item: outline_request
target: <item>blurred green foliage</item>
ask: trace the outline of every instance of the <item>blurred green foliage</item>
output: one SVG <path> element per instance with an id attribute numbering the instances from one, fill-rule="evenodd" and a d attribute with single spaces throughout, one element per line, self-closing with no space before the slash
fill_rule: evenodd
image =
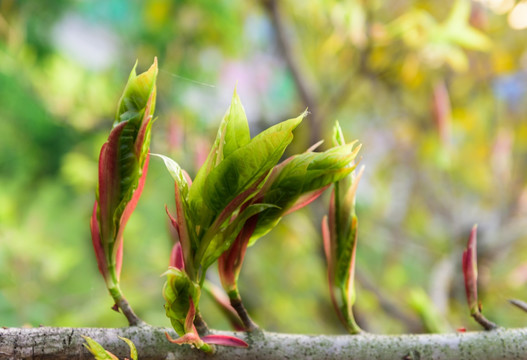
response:
<path id="1" fill-rule="evenodd" d="M 269 0 L 242 2 L 209 0 L 87 1 L 31 1 L 1 0 L 0 9 L 0 325 L 123 326 L 126 320 L 109 309 L 112 305 L 98 274 L 88 228 L 96 184 L 98 152 L 110 129 L 119 95 L 136 57 L 141 71 L 158 55 L 159 65 L 157 120 L 153 127 L 152 151 L 169 155 L 194 173 L 205 158 L 216 127 L 227 106 L 236 82 L 252 128 L 259 130 L 299 113 L 309 104 L 313 121 L 303 124 L 292 147 L 305 147 L 313 138 L 329 140 L 331 125 L 338 118 L 348 139 L 358 138 L 363 145 L 361 163 L 367 166 L 357 195 L 357 212 L 360 222 L 357 256 L 357 317 L 361 327 L 372 332 L 443 331 L 459 327 L 476 328 L 467 313 L 461 269 L 461 255 L 473 223 L 479 223 L 480 296 L 486 316 L 502 326 L 523 326 L 522 318 L 504 301 L 508 298 L 527 298 L 527 102 L 527 48 L 524 31 L 510 20 L 516 7 L 508 1 L 459 1 Z M 343 333 L 329 302 L 319 223 L 326 211 L 329 195 L 306 210 L 289 216 L 248 253 L 240 280 L 243 298 L 255 320 L 265 329 L 306 333 Z M 173 184 L 160 161 L 152 160 L 143 195 L 125 233 L 122 287 L 137 313 L 149 323 L 166 326 L 161 290 L 172 242 L 163 203 L 174 208 Z M 205 295 L 201 309 L 212 328 L 229 326 Z M 284 37 L 292 58 L 285 57 L 279 38 Z M 306 85 L 315 103 L 308 104 L 301 88 Z"/>

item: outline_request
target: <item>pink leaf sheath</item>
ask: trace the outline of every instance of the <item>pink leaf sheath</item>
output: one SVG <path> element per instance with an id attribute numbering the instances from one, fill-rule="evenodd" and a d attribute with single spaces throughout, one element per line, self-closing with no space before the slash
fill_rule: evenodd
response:
<path id="1" fill-rule="evenodd" d="M 242 266 L 246 250 L 250 239 L 256 228 L 258 217 L 256 214 L 247 220 L 242 229 L 229 249 L 222 254 L 218 260 L 218 266 L 220 279 L 224 288 L 229 291 L 236 290 L 236 284 L 237 278 Z"/>
<path id="2" fill-rule="evenodd" d="M 252 184 L 252 186 L 237 196 L 227 204 L 223 211 L 220 213 L 210 228 L 214 231 L 218 230 L 219 228 L 236 209 L 247 200 L 247 198 L 255 192 L 259 185 L 267 176 L 268 172 L 263 175 Z"/>
<path id="3" fill-rule="evenodd" d="M 346 294 L 348 302 L 349 311 L 351 312 L 352 299 L 354 279 L 355 269 L 356 250 L 357 246 L 358 229 L 358 221 L 356 217 L 352 217 L 352 228 L 354 232 L 353 246 L 351 256 L 349 270 L 348 275 L 347 294 Z"/>
<path id="4" fill-rule="evenodd" d="M 177 217 L 175 222 L 177 225 L 177 229 L 179 237 L 179 241 L 181 245 L 183 256 L 185 263 L 191 266 L 190 260 L 191 262 L 192 260 L 191 245 L 190 238 L 185 217 L 183 201 L 180 190 L 176 181 L 175 186 L 175 197 Z M 173 217 L 172 218 L 169 213 L 172 222 L 174 225 Z"/>
<path id="5" fill-rule="evenodd" d="M 120 184 L 117 164 L 115 160 L 118 156 L 119 138 L 126 123 L 120 123 L 111 132 L 106 143 L 102 146 L 99 158 L 98 191 L 98 196 L 99 216 L 98 218 L 101 241 L 107 242 L 113 239 L 114 234 L 113 223 L 113 218 L 114 212 L 118 205 L 119 199 L 119 190 Z"/>
<path id="6" fill-rule="evenodd" d="M 182 251 L 181 244 L 182 243 L 179 242 L 175 243 L 172 249 L 171 253 L 169 266 L 174 267 L 180 270 L 184 270 L 185 266 L 184 265 L 184 260 Z"/>
<path id="7" fill-rule="evenodd" d="M 184 327 L 185 333 L 193 332 L 197 332 L 193 324 L 196 312 L 193 300 L 190 296 L 189 298 L 189 302 L 190 306 L 189 305 L 189 310 L 186 317 Z"/>
<path id="8" fill-rule="evenodd" d="M 179 239 L 179 226 L 177 220 L 169 211 L 167 206 L 165 204 L 165 210 L 169 218 L 172 225 L 177 232 L 178 234 L 178 241 Z"/>
<path id="9" fill-rule="evenodd" d="M 116 239 L 117 250 L 116 255 L 116 267 L 117 279 L 119 279 L 122 266 L 122 251 L 123 243 L 122 239 L 125 226 L 136 206 L 143 190 L 148 169 L 149 159 L 149 154 L 147 154 L 142 171 L 142 174 L 138 182 L 138 186 L 133 193 L 132 197 L 126 206 L 121 217 L 120 221 L 119 230 Z"/>
<path id="10" fill-rule="evenodd" d="M 332 269 L 333 265 L 332 263 L 332 259 L 330 251 L 331 251 L 330 236 L 330 232 L 328 222 L 328 217 L 324 216 L 322 220 L 322 233 L 324 249 L 325 254 L 328 265 L 328 269 Z"/>
<path id="11" fill-rule="evenodd" d="M 156 94 L 154 89 L 150 95 L 148 100 L 140 127 L 136 138 L 134 151 L 137 158 L 139 159 L 141 156 L 144 140 L 146 136 L 146 131 L 150 122 L 152 121 L 151 109 L 152 105 L 152 100 L 155 99 Z"/>
<path id="12" fill-rule="evenodd" d="M 471 231 L 466 250 L 463 252 L 462 265 L 465 283 L 465 287 L 467 299 L 467 302 L 472 313 L 476 312 L 478 311 L 477 288 L 477 248 L 476 250 L 477 242 L 477 225 L 474 225 Z"/>
<path id="13" fill-rule="evenodd" d="M 184 344 L 196 344 L 201 340 L 198 334 L 193 332 L 187 333 L 180 337 L 176 339 L 171 338 L 169 334 L 165 331 L 165 335 L 168 341 L 172 343 L 179 344 L 179 345 Z"/>
<path id="14" fill-rule="evenodd" d="M 97 210 L 98 204 L 95 200 L 92 216 L 90 220 L 90 224 L 92 239 L 92 241 L 96 256 L 97 264 L 100 272 L 103 276 L 106 281 L 107 278 L 107 271 L 106 260 L 104 251 L 102 247 L 98 223 L 97 218 Z"/>
<path id="15" fill-rule="evenodd" d="M 244 341 L 238 338 L 230 336 L 224 335 L 208 335 L 201 338 L 205 343 L 210 344 L 214 344 L 218 345 L 236 347 L 240 347 L 247 348 L 249 345 Z"/>

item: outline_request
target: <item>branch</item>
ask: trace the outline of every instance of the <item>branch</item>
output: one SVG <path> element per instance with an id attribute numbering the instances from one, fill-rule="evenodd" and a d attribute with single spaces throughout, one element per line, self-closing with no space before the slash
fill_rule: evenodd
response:
<path id="1" fill-rule="evenodd" d="M 310 129 L 310 144 L 318 141 L 320 134 L 321 121 L 319 111 L 319 107 L 316 98 L 314 89 L 307 79 L 302 73 L 301 67 L 297 59 L 294 55 L 293 47 L 287 34 L 286 26 L 278 5 L 278 1 L 274 0 L 261 0 L 262 4 L 268 13 L 274 28 L 277 45 L 292 76 L 296 87 L 303 103 L 307 107 L 312 115 L 308 118 Z"/>
<path id="2" fill-rule="evenodd" d="M 174 345 L 165 340 L 165 330 L 172 336 L 176 336 L 173 330 L 151 327 L 107 328 L 62 328 L 43 327 L 39 328 L 16 328 L 0 329 L 0 359 L 94 359 L 82 345 L 84 341 L 80 335 L 89 336 L 121 358 L 129 355 L 129 348 L 118 336 L 126 337 L 132 340 L 137 347 L 140 360 L 161 359 L 233 359 L 364 359 L 368 358 L 380 359 L 457 359 L 461 360 L 476 359 L 522 359 L 527 351 L 527 328 L 517 329 L 501 329 L 492 331 L 425 335 L 374 335 L 370 334 L 330 336 L 326 335 L 299 335 L 258 332 L 249 334 L 243 333 L 234 333 L 250 344 L 248 349 L 224 347 L 218 346 L 217 354 L 210 356 L 185 346 Z"/>

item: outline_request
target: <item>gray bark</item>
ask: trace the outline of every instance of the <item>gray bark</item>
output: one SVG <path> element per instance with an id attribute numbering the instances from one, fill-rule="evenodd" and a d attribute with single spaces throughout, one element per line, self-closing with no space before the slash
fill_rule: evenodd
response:
<path id="1" fill-rule="evenodd" d="M 83 346 L 84 341 L 81 335 L 89 336 L 122 359 L 129 356 L 129 348 L 117 336 L 130 338 L 136 344 L 140 360 L 157 359 L 290 359 L 406 359 L 420 360 L 429 359 L 527 359 L 527 328 L 517 329 L 500 329 L 491 331 L 443 334 L 403 335 L 374 335 L 370 334 L 330 336 L 326 335 L 298 335 L 263 332 L 256 332 L 252 334 L 240 333 L 234 334 L 250 344 L 248 349 L 239 348 L 219 347 L 215 355 L 207 355 L 187 346 L 181 346 L 167 342 L 164 334 L 167 329 L 150 327 L 108 328 L 62 328 L 42 327 L 38 328 L 14 328 L 0 329 L 0 359 L 94 359 Z M 172 329 L 168 331 L 172 337 L 177 337 Z"/>

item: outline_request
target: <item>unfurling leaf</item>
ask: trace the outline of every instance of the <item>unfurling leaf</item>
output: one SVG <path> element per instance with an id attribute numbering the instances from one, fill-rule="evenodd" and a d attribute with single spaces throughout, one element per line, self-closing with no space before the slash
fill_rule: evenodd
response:
<path id="1" fill-rule="evenodd" d="M 466 250 L 463 252 L 462 263 L 464 278 L 467 301 L 471 314 L 474 314 L 480 311 L 478 303 L 477 284 L 477 251 L 476 247 L 477 241 L 477 225 L 474 225 L 471 231 Z"/>
<path id="2" fill-rule="evenodd" d="M 463 253 L 462 260 L 462 264 L 467 300 L 471 315 L 485 330 L 492 330 L 498 327 L 496 324 L 483 317 L 481 305 L 478 301 L 477 276 L 477 225 L 474 225 L 470 234 L 466 249 Z"/>
<path id="3" fill-rule="evenodd" d="M 95 360 L 119 360 L 116 356 L 106 350 L 97 342 L 89 337 L 85 336 L 82 337 L 85 339 L 87 344 L 83 344 L 86 349 L 93 355 L 94 355 Z"/>
<path id="4" fill-rule="evenodd" d="M 354 278 L 355 256 L 357 241 L 358 220 L 355 211 L 355 196 L 358 184 L 363 172 L 363 167 L 356 177 L 351 171 L 334 183 L 334 190 L 330 202 L 329 217 L 324 218 L 322 224 L 322 232 L 326 257 L 328 265 L 328 276 L 331 298 L 337 314 L 350 333 L 357 333 L 361 331 L 354 319 L 352 309 L 355 299 Z M 334 129 L 334 141 L 337 146 L 344 146 L 345 142 L 338 122 Z M 352 160 L 346 165 L 352 171 L 355 167 Z"/>
<path id="5" fill-rule="evenodd" d="M 165 305 L 166 315 L 170 320 L 173 327 L 180 336 L 192 331 L 192 324 L 194 319 L 195 311 L 194 304 L 199 303 L 200 289 L 199 285 L 192 281 L 184 271 L 171 267 L 165 273 L 167 280 L 163 289 L 163 296 L 166 302 Z M 189 322 L 189 314 L 192 316 Z"/>
<path id="6" fill-rule="evenodd" d="M 83 344 L 94 356 L 96 360 L 119 360 L 115 355 L 106 350 L 98 343 L 94 340 L 87 336 L 83 336 L 87 343 L 88 344 Z M 125 341 L 130 348 L 130 360 L 138 360 L 138 355 L 137 350 L 133 342 L 129 339 L 119 336 L 119 339 Z"/>
<path id="7" fill-rule="evenodd" d="M 134 66 L 120 100 L 114 124 L 107 141 L 102 147 L 99 159 L 99 165 L 98 184 L 94 209 L 90 223 L 93 244 L 99 269 L 114 300 L 118 304 L 122 296 L 119 286 L 119 280 L 122 263 L 123 232 L 127 222 L 135 208 L 143 188 L 148 168 L 149 155 L 150 133 L 155 105 L 156 94 L 157 60 L 155 59 L 149 70 L 137 76 Z"/>
<path id="8" fill-rule="evenodd" d="M 309 152 L 293 156 L 275 167 L 256 198 L 263 203 L 275 205 L 259 214 L 257 227 L 251 239 L 250 245 L 273 228 L 283 216 L 308 204 L 315 199 L 331 184 L 345 177 L 355 169 L 349 165 L 355 158 L 361 146 L 352 149 L 356 142 L 335 147 L 321 153 Z"/>
<path id="9" fill-rule="evenodd" d="M 126 342 L 130 349 L 130 356 L 131 360 L 138 360 L 138 354 L 135 345 L 130 339 L 122 337 L 118 337 L 122 340 Z"/>

